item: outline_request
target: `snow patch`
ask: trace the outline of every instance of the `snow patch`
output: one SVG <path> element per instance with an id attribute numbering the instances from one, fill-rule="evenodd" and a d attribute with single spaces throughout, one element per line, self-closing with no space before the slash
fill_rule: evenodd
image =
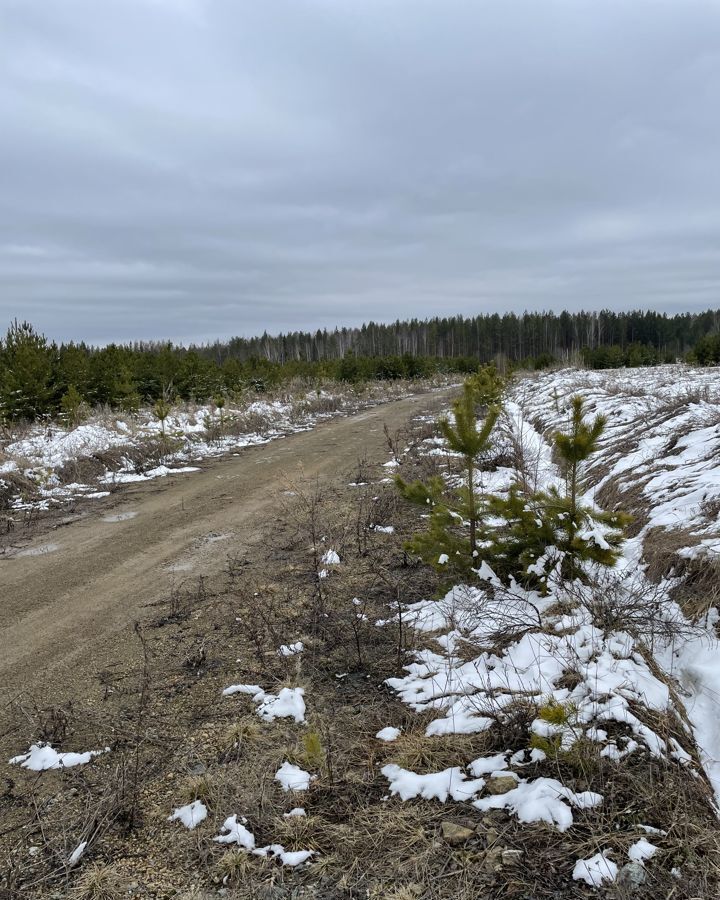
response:
<path id="1" fill-rule="evenodd" d="M 604 883 L 616 881 L 618 873 L 618 866 L 611 860 L 604 853 L 600 852 L 587 859 L 576 861 L 572 875 L 573 879 L 577 881 L 583 881 L 592 887 L 601 887 Z"/>
<path id="2" fill-rule="evenodd" d="M 13 757 L 8 762 L 13 765 L 19 765 L 24 768 L 34 771 L 69 768 L 89 763 L 95 757 L 110 751 L 108 746 L 104 750 L 88 751 L 80 753 L 72 752 L 58 752 L 49 745 L 33 744 L 27 753 Z"/>
<path id="3" fill-rule="evenodd" d="M 384 742 L 394 742 L 401 735 L 401 730 L 395 727 L 387 726 L 376 733 L 376 738 Z"/>
<path id="4" fill-rule="evenodd" d="M 297 766 L 285 761 L 273 778 L 282 785 L 284 791 L 303 791 L 308 790 L 313 776 L 308 772 L 302 769 Z"/>
<path id="5" fill-rule="evenodd" d="M 188 804 L 175 809 L 173 813 L 168 817 L 168 821 L 180 821 L 187 829 L 192 830 L 203 821 L 207 818 L 207 807 L 198 799 Z"/>

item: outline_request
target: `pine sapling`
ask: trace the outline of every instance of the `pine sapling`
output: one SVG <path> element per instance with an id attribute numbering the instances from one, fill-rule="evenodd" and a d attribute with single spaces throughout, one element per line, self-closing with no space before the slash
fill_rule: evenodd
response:
<path id="1" fill-rule="evenodd" d="M 62 416 L 71 427 L 77 426 L 85 418 L 86 412 L 86 406 L 81 395 L 75 386 L 71 384 L 61 399 L 60 404 Z"/>
<path id="2" fill-rule="evenodd" d="M 223 434 L 225 425 L 224 408 L 226 403 L 226 399 L 224 395 L 218 394 L 214 399 L 214 403 L 219 413 L 219 419 L 220 433 Z"/>
<path id="3" fill-rule="evenodd" d="M 554 436 L 555 447 L 562 461 L 565 472 L 568 511 L 567 522 L 567 543 L 572 544 L 579 527 L 578 512 L 579 465 L 597 451 L 599 441 L 606 424 L 606 417 L 602 415 L 596 416 L 592 423 L 587 423 L 584 418 L 584 399 L 580 396 L 574 396 L 572 400 L 571 424 L 569 433 L 556 432 Z"/>
<path id="4" fill-rule="evenodd" d="M 485 420 L 479 430 L 476 415 L 478 396 L 477 385 L 470 379 L 463 385 L 463 394 L 453 403 L 453 409 L 455 422 L 454 427 L 446 418 L 439 422 L 440 431 L 447 441 L 450 450 L 461 454 L 465 471 L 466 483 L 460 495 L 462 501 L 458 510 L 469 522 L 470 532 L 470 550 L 473 560 L 477 555 L 477 531 L 480 518 L 478 499 L 475 488 L 475 475 L 478 457 L 489 447 L 491 433 L 499 415 L 499 409 L 496 405 L 488 408 Z"/>
<path id="5" fill-rule="evenodd" d="M 465 381 L 462 394 L 453 404 L 454 423 L 444 419 L 439 422 L 439 427 L 451 451 L 460 455 L 463 467 L 463 485 L 454 491 L 447 492 L 444 480 L 437 476 L 422 482 L 407 483 L 400 477 L 396 477 L 396 484 L 404 498 L 429 510 L 428 530 L 414 536 L 406 548 L 450 578 L 454 576 L 468 577 L 477 563 L 478 549 L 482 535 L 483 499 L 477 493 L 475 479 L 480 463 L 479 457 L 490 445 L 491 433 L 499 414 L 499 407 L 495 405 L 487 406 L 487 399 L 496 399 L 494 379 L 490 381 L 490 391 L 487 383 L 474 376 Z M 478 424 L 478 406 L 486 407 L 485 418 Z"/>
<path id="6" fill-rule="evenodd" d="M 606 422 L 605 417 L 599 415 L 591 422 L 586 421 L 583 398 L 576 397 L 572 399 L 570 427 L 568 433 L 558 432 L 553 438 L 565 478 L 565 493 L 555 487 L 527 495 L 519 483 L 512 486 L 506 497 L 492 497 L 487 503 L 490 513 L 504 522 L 495 529 L 486 558 L 497 573 L 545 588 L 549 573 L 558 566 L 562 577 L 569 580 L 579 578 L 586 582 L 589 578 L 589 565 L 613 566 L 619 557 L 623 537 L 623 530 L 631 518 L 622 512 L 606 512 L 581 503 L 581 467 L 597 450 Z"/>
<path id="7" fill-rule="evenodd" d="M 154 405 L 153 410 L 154 414 L 161 425 L 161 429 L 163 454 L 166 455 L 168 451 L 168 444 L 166 432 L 166 421 L 171 411 L 171 407 L 164 392 L 162 397 L 158 399 Z"/>
<path id="8" fill-rule="evenodd" d="M 171 411 L 170 403 L 163 397 L 157 400 L 153 408 L 154 415 L 161 425 L 161 431 L 164 442 L 166 437 L 165 423 Z"/>

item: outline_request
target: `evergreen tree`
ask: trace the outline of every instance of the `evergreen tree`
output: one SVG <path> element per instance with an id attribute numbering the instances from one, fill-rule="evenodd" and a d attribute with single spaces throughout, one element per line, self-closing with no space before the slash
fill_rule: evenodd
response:
<path id="1" fill-rule="evenodd" d="M 233 397 L 242 390 L 262 391 L 294 378 L 343 380 L 360 386 L 370 379 L 416 378 L 440 371 L 467 374 L 477 371 L 478 361 L 497 360 L 511 367 L 539 368 L 566 363 L 580 352 L 586 366 L 601 369 L 654 364 L 682 357 L 704 365 L 720 364 L 720 310 L 673 316 L 637 311 L 621 313 L 605 312 L 494 314 L 464 318 L 459 316 L 383 324 L 371 322 L 359 328 L 234 339 L 186 349 L 162 341 L 96 348 L 81 344 L 51 345 L 28 324 L 13 323 L 5 340 L 0 342 L 0 417 L 10 420 L 60 414 L 62 398 L 73 385 L 85 402 L 133 411 L 142 403 L 154 403 L 162 394 L 163 386 L 172 383 L 179 398 L 204 402 L 220 393 Z"/>
<path id="2" fill-rule="evenodd" d="M 86 407 L 80 394 L 75 385 L 71 384 L 61 399 L 60 404 L 61 414 L 68 424 L 73 427 L 79 424 L 85 416 L 86 412 Z"/>
<path id="3" fill-rule="evenodd" d="M 221 435 L 224 431 L 225 423 L 224 409 L 226 402 L 225 395 L 219 394 L 215 396 L 214 401 L 213 401 L 219 413 L 219 425 Z"/>
<path id="4" fill-rule="evenodd" d="M 548 576 L 557 566 L 563 578 L 589 580 L 588 564 L 611 566 L 617 561 L 623 539 L 623 530 L 630 520 L 624 513 L 601 511 L 580 502 L 581 482 L 581 465 L 596 451 L 606 423 L 605 416 L 598 416 L 591 422 L 586 422 L 583 399 L 577 396 L 572 399 L 570 427 L 567 433 L 559 432 L 554 435 L 554 444 L 562 465 L 565 482 L 564 493 L 555 487 L 526 496 L 520 484 L 513 485 L 506 497 L 493 497 L 488 500 L 488 511 L 505 522 L 495 530 L 485 558 L 497 574 L 513 577 L 531 585 L 546 587 Z"/>
<path id="5" fill-rule="evenodd" d="M 705 335 L 696 345 L 691 355 L 691 361 L 704 365 L 720 364 L 720 334 Z"/>
<path id="6" fill-rule="evenodd" d="M 44 337 L 37 334 L 30 323 L 15 321 L 8 330 L 5 341 L 0 346 L 0 412 L 3 418 L 12 420 L 23 419 L 32 420 L 53 411 L 52 399 L 53 395 L 52 378 L 53 354 Z"/>
<path id="7" fill-rule="evenodd" d="M 427 481 L 408 484 L 398 476 L 395 481 L 403 497 L 412 502 L 430 509 L 428 531 L 414 536 L 407 549 L 449 576 L 468 577 L 477 564 L 479 543 L 487 537 L 482 526 L 483 510 L 483 498 L 478 496 L 475 477 L 478 470 L 480 456 L 490 446 L 490 437 L 500 411 L 496 404 L 488 406 L 487 401 L 499 399 L 497 374 L 493 371 L 470 377 L 464 382 L 462 395 L 453 402 L 453 424 L 445 418 L 439 422 L 439 427 L 448 444 L 448 448 L 461 456 L 464 473 L 463 486 L 446 494 L 444 480 L 438 476 Z M 479 425 L 478 419 L 479 406 L 485 409 L 485 417 Z"/>
<path id="8" fill-rule="evenodd" d="M 165 423 L 172 410 L 170 403 L 164 398 L 164 397 L 160 397 L 155 403 L 153 407 L 153 412 L 156 418 L 161 423 L 161 433 L 164 441 L 166 436 Z"/>

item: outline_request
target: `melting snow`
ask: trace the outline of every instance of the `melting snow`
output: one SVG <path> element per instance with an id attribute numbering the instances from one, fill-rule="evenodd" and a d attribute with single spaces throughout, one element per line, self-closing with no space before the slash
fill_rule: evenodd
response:
<path id="1" fill-rule="evenodd" d="M 87 841 L 82 841 L 77 845 L 68 858 L 68 866 L 73 867 L 77 864 L 83 855 L 87 847 L 88 843 Z"/>
<path id="2" fill-rule="evenodd" d="M 282 785 L 284 791 L 304 791 L 309 788 L 312 777 L 307 771 L 303 770 L 297 766 L 285 761 L 279 770 L 275 774 L 274 779 Z"/>
<path id="3" fill-rule="evenodd" d="M 399 728 L 388 726 L 377 732 L 376 738 L 385 742 L 393 742 L 400 736 L 401 732 Z"/>
<path id="4" fill-rule="evenodd" d="M 283 645 L 279 648 L 278 655 L 285 657 L 293 656 L 302 653 L 304 649 L 304 644 L 300 641 L 289 645 Z"/>
<path id="5" fill-rule="evenodd" d="M 450 798 L 456 801 L 467 801 L 476 795 L 485 785 L 484 779 L 469 780 L 460 767 L 452 767 L 440 772 L 427 774 L 418 774 L 389 763 L 380 770 L 390 783 L 390 794 L 399 796 L 402 801 L 419 797 L 429 800 L 434 799 L 444 803 Z"/>
<path id="6" fill-rule="evenodd" d="M 281 844 L 271 844 L 267 846 L 258 848 L 253 834 L 246 826 L 248 821 L 243 817 L 241 822 L 237 822 L 237 816 L 233 815 L 225 820 L 221 830 L 225 833 L 215 837 L 213 841 L 226 844 L 234 843 L 251 853 L 258 856 L 275 858 L 284 865 L 294 867 L 307 861 L 314 855 L 315 851 L 308 850 L 292 851 L 286 851 Z"/>
<path id="7" fill-rule="evenodd" d="M 629 848 L 628 852 L 628 856 L 631 861 L 638 862 L 642 864 L 647 860 L 654 856 L 658 852 L 658 847 L 654 845 L 645 839 L 640 839 Z"/>
<path id="8" fill-rule="evenodd" d="M 593 887 L 599 887 L 606 882 L 614 882 L 617 877 L 618 871 L 618 866 L 603 853 L 599 853 L 587 859 L 577 861 L 574 867 L 572 875 L 574 880 L 583 881 L 587 884 Z"/>
<path id="9" fill-rule="evenodd" d="M 197 799 L 191 803 L 175 809 L 173 813 L 168 817 L 168 821 L 179 821 L 187 828 L 191 830 L 207 818 L 207 808 L 201 801 Z"/>
<path id="10" fill-rule="evenodd" d="M 89 763 L 92 758 L 110 751 L 109 746 L 102 750 L 78 753 L 74 752 L 58 752 L 49 745 L 32 744 L 27 753 L 11 758 L 8 763 L 35 771 L 43 771 L 53 769 L 69 768 Z"/>
<path id="11" fill-rule="evenodd" d="M 267 693 L 257 685 L 238 684 L 227 687 L 222 692 L 225 697 L 238 693 L 249 694 L 258 706 L 256 713 L 266 721 L 273 721 L 277 718 L 293 718 L 298 723 L 305 722 L 305 703 L 303 698 L 304 688 L 282 688 L 278 694 Z"/>
<path id="12" fill-rule="evenodd" d="M 533 781 L 521 782 L 517 787 L 505 793 L 476 800 L 473 805 L 481 811 L 492 809 L 506 809 L 516 815 L 519 821 L 524 823 L 545 822 L 564 832 L 573 824 L 572 808 L 585 809 L 599 806 L 603 801 L 602 795 L 590 791 L 574 792 L 555 779 L 547 778 L 538 778 Z"/>

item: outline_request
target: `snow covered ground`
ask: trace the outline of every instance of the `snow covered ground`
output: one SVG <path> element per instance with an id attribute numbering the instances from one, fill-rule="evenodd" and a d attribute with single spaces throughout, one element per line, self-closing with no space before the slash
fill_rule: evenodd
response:
<path id="1" fill-rule="evenodd" d="M 642 538 L 654 527 L 690 529 L 699 539 L 701 548 L 717 555 L 720 551 L 718 516 L 720 509 L 720 370 L 713 368 L 696 369 L 683 366 L 663 366 L 655 368 L 601 371 L 562 370 L 520 382 L 513 392 L 513 398 L 520 408 L 521 419 L 516 425 L 519 434 L 527 435 L 528 426 L 542 434 L 567 426 L 569 399 L 579 393 L 585 398 L 589 415 L 601 413 L 607 416 L 607 426 L 602 441 L 602 451 L 589 467 L 588 479 L 597 494 L 614 482 L 620 492 L 633 488 L 642 492 L 648 517 L 641 534 Z M 641 550 L 641 542 L 635 542 L 634 549 Z"/>
<path id="2" fill-rule="evenodd" d="M 506 720 L 519 703 L 532 702 L 538 712 L 528 728 L 526 749 L 458 763 L 445 771 L 421 775 L 390 764 L 383 769 L 393 796 L 470 803 L 479 810 L 503 808 L 523 823 L 544 822 L 563 832 L 572 826 L 575 810 L 597 810 L 601 822 L 604 797 L 596 792 L 577 792 L 554 778 L 533 776 L 551 751 L 596 746 L 600 756 L 616 762 L 638 753 L 684 768 L 688 778 L 699 777 L 697 755 L 720 803 L 720 648 L 716 633 L 717 609 L 692 622 L 670 593 L 681 581 L 672 561 L 701 558 L 711 565 L 720 552 L 720 370 L 668 366 L 653 369 L 589 372 L 568 369 L 519 380 L 511 388 L 497 438 L 521 456 L 526 477 L 535 488 L 544 490 L 561 479 L 551 452 L 552 433 L 568 426 L 570 398 L 580 393 L 587 401 L 588 415 L 603 413 L 609 418 L 601 450 L 586 472 L 586 504 L 610 497 L 631 500 L 636 522 L 617 567 L 602 574 L 595 590 L 578 583 L 570 585 L 551 575 L 547 596 L 499 580 L 485 563 L 479 566 L 475 584 L 455 586 L 441 601 L 425 600 L 406 608 L 402 618 L 431 639 L 406 667 L 406 675 L 387 681 L 409 708 L 433 717 L 425 729 L 428 736 L 481 733 Z M 657 538 L 657 529 L 678 532 L 671 546 L 678 549 L 661 578 L 649 579 L 646 542 Z M 594 886 L 616 879 L 621 869 L 601 851 L 590 859 L 576 859 L 573 877 Z M 513 468 L 477 473 L 479 491 L 505 491 L 518 474 Z M 643 866 L 654 850 L 640 861 L 631 853 L 619 866 Z M 436 439 L 427 443 L 427 453 L 436 454 L 440 448 Z M 640 834 L 628 834 L 636 849 Z M 489 781 L 503 786 L 487 793 Z"/>
<path id="3" fill-rule="evenodd" d="M 606 414 L 608 420 L 600 455 L 587 471 L 591 497 L 601 497 L 604 489 L 620 496 L 633 490 L 641 530 L 624 545 L 624 565 L 627 572 L 646 570 L 646 539 L 658 528 L 678 536 L 673 545 L 679 558 L 705 560 L 709 565 L 720 563 L 720 370 L 713 368 L 694 369 L 683 366 L 664 366 L 656 369 L 580 372 L 569 370 L 543 375 L 530 383 L 519 383 L 514 393 L 519 408 L 515 426 L 518 431 L 527 430 L 526 422 L 545 433 L 565 426 L 569 397 L 579 393 L 587 399 L 589 412 Z M 655 647 L 655 657 L 676 682 L 690 717 L 708 776 L 720 802 L 720 646 L 716 637 L 717 609 L 711 609 L 702 626 L 676 644 Z M 659 588 L 667 595 L 674 583 L 672 570 Z"/>

